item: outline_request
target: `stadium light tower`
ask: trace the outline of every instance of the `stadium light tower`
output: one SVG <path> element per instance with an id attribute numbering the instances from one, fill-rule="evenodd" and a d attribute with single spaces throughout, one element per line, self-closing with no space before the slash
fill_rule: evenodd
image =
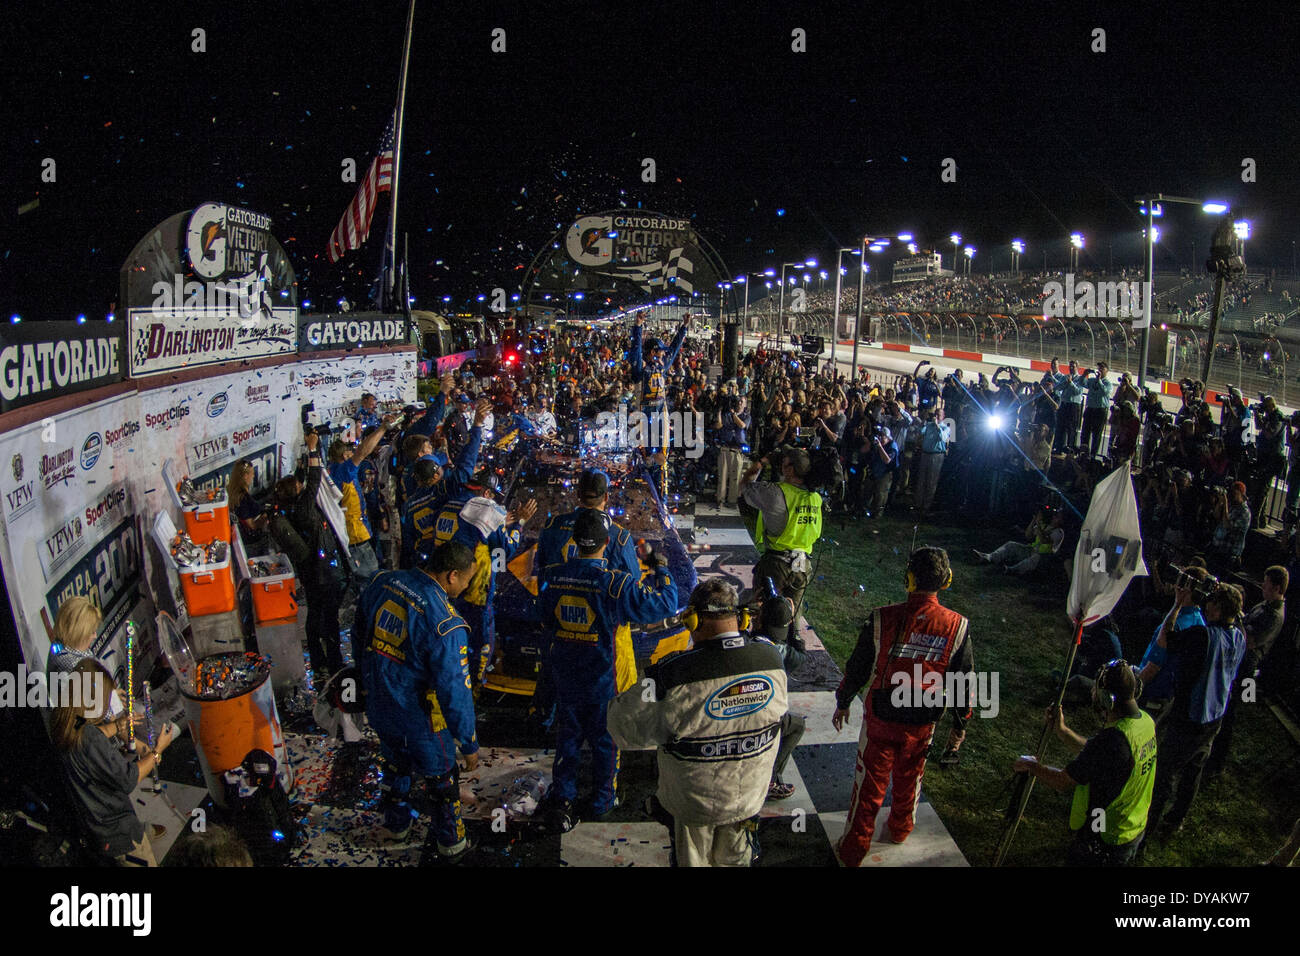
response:
<path id="1" fill-rule="evenodd" d="M 1154 219 L 1163 215 L 1163 204 L 1167 202 L 1200 206 L 1203 212 L 1213 215 L 1221 215 L 1229 211 L 1228 203 L 1219 201 L 1155 194 L 1136 198 L 1140 214 L 1146 218 L 1145 241 L 1145 278 L 1143 316 L 1140 324 L 1141 336 L 1138 382 L 1139 390 L 1145 386 L 1149 354 L 1149 338 L 1154 306 L 1154 244 L 1159 239 Z"/>
<path id="2" fill-rule="evenodd" d="M 1070 235 L 1070 271 L 1077 271 L 1079 267 L 1079 253 L 1085 246 L 1085 241 L 1084 237 L 1081 233 L 1075 232 Z"/>
<path id="3" fill-rule="evenodd" d="M 1247 220 L 1240 220 L 1235 222 L 1233 226 L 1234 234 L 1238 242 L 1237 254 L 1244 258 L 1245 244 L 1246 240 L 1251 237 L 1251 223 Z"/>
<path id="4" fill-rule="evenodd" d="M 877 238 L 867 235 L 862 238 L 858 253 L 861 257 L 861 268 L 859 272 L 858 298 L 856 318 L 853 331 L 853 341 L 851 379 L 855 380 L 858 373 L 858 354 L 860 339 L 860 330 L 864 307 L 865 291 L 865 279 L 869 266 L 867 262 L 867 252 L 869 247 L 874 251 L 879 251 L 891 241 L 887 238 Z"/>
<path id="5" fill-rule="evenodd" d="M 972 246 L 966 246 L 963 250 L 965 258 L 965 274 L 969 276 L 971 272 L 973 259 L 977 250 Z"/>
<path id="6" fill-rule="evenodd" d="M 1013 272 L 1018 275 L 1020 271 L 1020 256 L 1025 252 L 1025 245 L 1022 240 L 1016 239 L 1011 242 L 1012 256 L 1013 263 L 1012 264 Z"/>
<path id="7" fill-rule="evenodd" d="M 749 290 L 748 278 L 753 277 L 772 277 L 776 274 L 774 269 L 767 269 L 762 272 L 752 273 L 747 273 L 732 281 L 745 286 L 740 349 L 743 354 L 745 343 L 745 334 L 748 322 L 747 317 Z M 770 291 L 771 285 L 770 281 L 766 283 L 766 288 Z"/>
<path id="8" fill-rule="evenodd" d="M 783 333 L 785 328 L 784 309 L 784 296 L 786 268 L 815 268 L 818 264 L 815 259 L 809 258 L 803 261 L 787 263 L 783 263 L 781 269 L 781 289 L 779 299 L 777 349 L 781 349 Z"/>
<path id="9" fill-rule="evenodd" d="M 954 257 L 953 272 L 955 277 L 958 271 L 959 248 L 961 243 L 961 235 L 955 232 L 949 236 L 949 240 L 954 246 Z"/>
<path id="10" fill-rule="evenodd" d="M 836 350 L 839 332 L 840 300 L 844 270 L 842 266 L 842 256 L 845 252 L 856 255 L 861 254 L 859 249 L 852 247 L 844 247 L 837 250 L 836 259 L 834 304 L 831 323 L 830 352 L 833 370 L 837 372 L 837 354 Z"/>

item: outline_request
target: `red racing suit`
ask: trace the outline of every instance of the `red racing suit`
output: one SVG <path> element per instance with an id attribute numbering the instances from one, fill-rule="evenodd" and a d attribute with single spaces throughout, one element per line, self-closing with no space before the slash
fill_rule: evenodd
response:
<path id="1" fill-rule="evenodd" d="M 878 812 L 892 776 L 893 792 L 889 826 L 894 842 L 902 842 L 912 830 L 926 758 L 934 726 L 950 702 L 965 719 L 970 717 L 974 685 L 973 657 L 966 618 L 940 605 L 935 594 L 917 592 L 904 603 L 877 608 L 863 628 L 836 694 L 838 708 L 847 709 L 862 687 L 868 687 L 858 751 L 855 784 L 840 849 L 841 860 L 848 866 L 858 866 L 870 849 Z"/>

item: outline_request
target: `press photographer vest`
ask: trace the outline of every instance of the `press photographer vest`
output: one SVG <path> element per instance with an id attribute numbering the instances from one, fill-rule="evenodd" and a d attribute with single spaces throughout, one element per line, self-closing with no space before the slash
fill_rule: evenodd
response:
<path id="1" fill-rule="evenodd" d="M 1142 710 L 1138 716 L 1122 718 L 1114 725 L 1127 740 L 1135 764 L 1119 795 L 1105 808 L 1102 823 L 1103 828 L 1098 835 L 1103 842 L 1110 845 L 1120 845 L 1132 842 L 1145 829 L 1154 789 L 1157 744 L 1155 723 L 1149 714 Z M 1076 785 L 1073 796 L 1069 824 L 1071 830 L 1078 830 L 1085 826 L 1092 827 L 1092 821 L 1087 819 L 1090 802 L 1090 785 Z"/>
<path id="2" fill-rule="evenodd" d="M 820 494 L 782 482 L 778 486 L 781 490 L 785 501 L 787 516 L 786 526 L 775 539 L 769 537 L 764 530 L 761 510 L 757 518 L 756 538 L 765 545 L 762 550 L 780 552 L 801 551 L 811 555 L 814 546 L 821 536 L 822 526 L 822 499 Z"/>

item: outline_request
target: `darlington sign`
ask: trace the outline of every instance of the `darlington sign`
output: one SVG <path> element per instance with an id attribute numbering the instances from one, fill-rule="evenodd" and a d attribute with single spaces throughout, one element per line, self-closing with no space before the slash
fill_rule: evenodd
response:
<path id="1" fill-rule="evenodd" d="M 120 381 L 123 377 L 121 336 L 116 330 L 108 334 L 74 322 L 41 322 L 42 323 L 8 325 L 0 329 L 0 411 L 7 411 L 61 395 L 98 387 Z"/>
<path id="2" fill-rule="evenodd" d="M 407 337 L 407 325 L 404 316 L 379 313 L 362 313 L 353 315 L 322 315 L 300 316 L 299 351 L 360 348 L 400 344 L 405 344 Z"/>

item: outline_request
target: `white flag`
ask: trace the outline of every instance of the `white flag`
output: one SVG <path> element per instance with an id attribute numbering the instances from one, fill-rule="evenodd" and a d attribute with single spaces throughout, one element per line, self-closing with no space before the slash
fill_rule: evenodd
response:
<path id="1" fill-rule="evenodd" d="M 1109 613 L 1118 602 L 1131 578 L 1149 574 L 1143 559 L 1138 510 L 1129 468 L 1126 463 L 1115 470 L 1095 487 L 1077 546 L 1066 610 L 1072 620 L 1088 625 Z"/>

